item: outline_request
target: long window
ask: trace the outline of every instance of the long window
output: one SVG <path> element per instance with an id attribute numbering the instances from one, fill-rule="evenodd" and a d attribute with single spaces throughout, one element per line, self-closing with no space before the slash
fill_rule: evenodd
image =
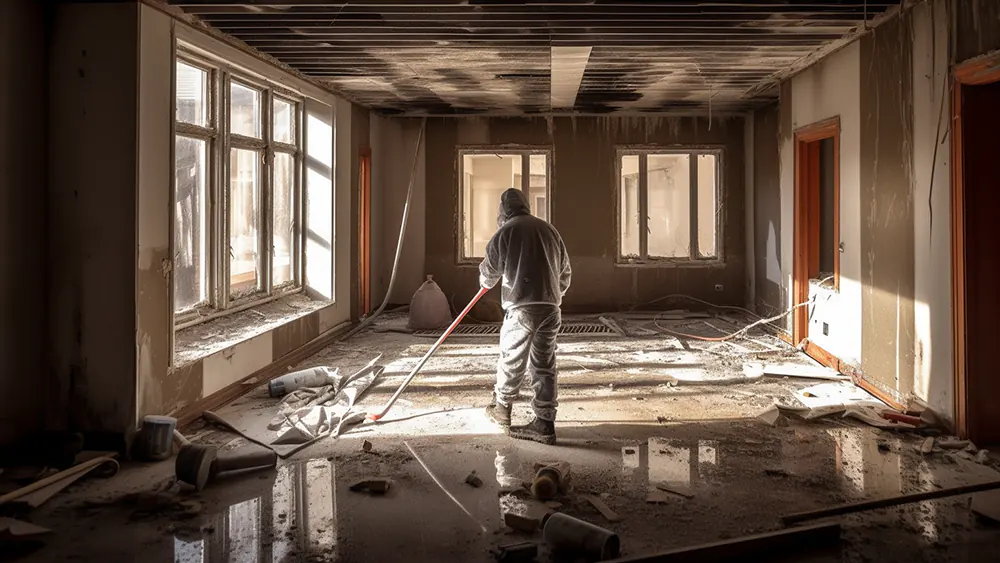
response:
<path id="1" fill-rule="evenodd" d="M 618 195 L 619 259 L 624 262 L 717 260 L 721 256 L 719 251 L 721 150 L 654 150 L 621 150 L 618 155 L 619 179 Z"/>
<path id="2" fill-rule="evenodd" d="M 297 289 L 301 286 L 302 245 L 301 240 L 301 100 L 219 65 L 215 65 L 184 55 L 176 60 L 175 169 L 173 294 L 178 323 L 190 322 L 213 310 L 222 310 Z"/>
<path id="3" fill-rule="evenodd" d="M 526 194 L 532 214 L 544 220 L 549 221 L 549 154 L 548 150 L 532 149 L 522 150 L 478 148 L 459 150 L 460 203 L 462 211 L 460 225 L 460 261 L 471 261 L 484 257 L 487 243 L 497 229 L 497 216 L 501 194 L 507 189 L 518 188 Z"/>

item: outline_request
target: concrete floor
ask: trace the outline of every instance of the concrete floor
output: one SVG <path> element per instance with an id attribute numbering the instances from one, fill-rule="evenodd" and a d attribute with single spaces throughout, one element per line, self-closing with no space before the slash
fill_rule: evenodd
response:
<path id="1" fill-rule="evenodd" d="M 625 555 L 635 555 L 777 529 L 780 515 L 846 502 L 1000 478 L 994 469 L 953 453 L 918 454 L 921 437 L 876 429 L 838 418 L 770 427 L 755 417 L 774 401 L 791 401 L 791 393 L 816 381 L 743 378 L 742 365 L 748 356 L 731 347 L 664 338 L 632 339 L 597 337 L 560 340 L 559 444 L 552 447 L 509 440 L 488 422 L 480 407 L 487 403 L 496 351 L 494 338 L 455 339 L 415 382 L 383 423 L 358 426 L 340 438 L 323 440 L 280 463 L 277 470 L 220 479 L 198 495 L 172 484 L 173 462 L 127 466 L 113 479 L 83 481 L 33 513 L 32 521 L 54 530 L 45 547 L 27 556 L 30 561 L 166 562 L 407 561 L 493 561 L 489 549 L 528 537 L 503 528 L 502 515 L 506 510 L 538 517 L 551 508 L 527 498 L 497 492 L 531 479 L 533 463 L 558 459 L 572 464 L 572 490 L 557 509 L 618 532 Z M 820 561 L 1000 561 L 1000 530 L 974 518 L 967 495 L 846 517 L 842 552 Z M 350 371 L 382 352 L 387 375 L 363 401 L 363 407 L 377 411 L 432 340 L 407 335 L 370 332 L 331 347 L 302 365 L 338 365 Z M 250 433 L 260 432 L 275 411 L 274 402 L 259 388 L 219 412 Z M 206 426 L 184 429 L 199 441 L 231 448 L 246 445 L 242 438 Z M 348 490 L 355 480 L 375 476 L 391 478 L 393 485 L 386 496 L 374 497 Z M 580 497 L 581 492 L 598 495 L 625 520 L 611 524 Z M 476 489 L 462 482 L 473 469 L 486 482 Z M 663 483 L 692 495 L 690 499 L 656 490 Z M 527 420 L 528 408 L 520 404 L 514 417 Z M 807 361 L 788 348 L 785 361 Z M 363 439 L 374 444 L 371 452 L 361 451 Z M 149 491 L 169 491 L 154 501 Z"/>

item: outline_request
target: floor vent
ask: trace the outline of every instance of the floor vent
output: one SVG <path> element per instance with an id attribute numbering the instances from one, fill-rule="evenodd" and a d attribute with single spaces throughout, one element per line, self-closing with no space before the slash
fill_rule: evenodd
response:
<path id="1" fill-rule="evenodd" d="M 563 335 L 616 335 L 613 331 L 603 324 L 599 323 L 563 323 L 558 334 Z M 454 330 L 453 335 L 478 336 L 500 335 L 501 324 L 496 324 L 481 324 L 461 325 Z M 443 334 L 443 330 L 418 330 L 412 333 L 416 336 L 431 337 L 439 337 Z"/>

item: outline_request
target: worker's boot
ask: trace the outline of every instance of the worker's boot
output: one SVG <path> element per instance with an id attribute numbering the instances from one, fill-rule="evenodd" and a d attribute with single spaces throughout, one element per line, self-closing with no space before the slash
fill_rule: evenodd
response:
<path id="1" fill-rule="evenodd" d="M 556 443 L 556 438 L 554 422 L 540 419 L 536 417 L 528 424 L 523 426 L 512 426 L 509 430 L 509 435 L 514 438 L 518 439 L 529 440 L 545 444 L 552 445 Z"/>
<path id="2" fill-rule="evenodd" d="M 486 413 L 489 419 L 501 427 L 505 430 L 510 427 L 512 406 L 510 405 L 505 406 L 499 403 L 494 394 L 494 399 L 490 405 L 486 407 Z"/>

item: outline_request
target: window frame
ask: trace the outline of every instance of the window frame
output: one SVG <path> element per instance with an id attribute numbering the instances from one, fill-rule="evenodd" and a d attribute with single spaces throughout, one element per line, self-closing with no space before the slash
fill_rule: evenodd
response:
<path id="1" fill-rule="evenodd" d="M 545 195 L 546 201 L 545 210 L 547 222 L 552 223 L 551 211 L 552 207 L 553 163 L 553 151 L 551 146 L 523 145 L 507 145 L 461 145 L 456 148 L 457 160 L 457 189 L 458 193 L 457 202 L 458 227 L 456 241 L 456 264 L 460 266 L 478 266 L 485 257 L 465 256 L 465 248 L 464 241 L 466 226 L 464 207 L 465 202 L 464 185 L 465 170 L 464 165 L 464 157 L 468 155 L 480 155 L 521 156 L 521 185 L 519 189 L 527 195 L 530 188 L 530 155 L 544 155 L 546 159 L 546 180 Z M 537 210 L 532 207 L 532 214 L 537 216 Z"/>
<path id="2" fill-rule="evenodd" d="M 303 115 L 305 104 L 302 96 L 215 57 L 199 55 L 178 43 L 175 50 L 175 65 L 181 62 L 208 73 L 208 128 L 178 121 L 174 109 L 172 148 L 179 136 L 208 141 L 206 225 L 209 234 L 207 243 L 208 297 L 204 302 L 177 311 L 174 306 L 174 279 L 171 275 L 170 296 L 175 329 L 185 328 L 214 318 L 302 291 L 304 286 L 304 161 Z M 257 211 L 258 229 L 258 288 L 247 292 L 232 292 L 230 276 L 231 262 L 229 257 L 230 239 L 231 154 L 234 149 L 253 150 L 260 158 L 259 178 L 260 204 Z M 273 282 L 273 215 L 274 157 L 276 153 L 289 154 L 293 159 L 291 280 L 276 286 Z M 230 132 L 231 87 L 233 83 L 259 91 L 261 139 Z M 292 105 L 293 144 L 273 141 L 273 102 L 276 98 Z M 176 164 L 171 167 L 171 215 L 176 204 Z M 176 106 L 177 86 L 173 80 L 172 103 Z M 175 234 L 171 231 L 171 248 L 174 253 Z"/>
<path id="3" fill-rule="evenodd" d="M 625 145 L 616 147 L 614 164 L 615 174 L 614 194 L 615 200 L 615 214 L 616 266 L 631 267 L 720 267 L 725 265 L 724 222 L 725 209 L 723 205 L 725 190 L 725 147 L 718 145 Z M 643 236 L 648 230 L 648 216 L 643 213 L 648 205 L 648 181 L 647 160 L 649 155 L 689 155 L 689 235 L 690 245 L 688 257 L 648 257 L 648 236 Z M 715 256 L 703 257 L 699 255 L 698 240 L 698 175 L 697 159 L 699 155 L 715 155 L 716 182 L 715 189 L 716 212 L 715 231 Z M 638 258 L 622 255 L 622 164 L 624 156 L 639 156 L 639 177 L 638 182 L 640 250 Z"/>

